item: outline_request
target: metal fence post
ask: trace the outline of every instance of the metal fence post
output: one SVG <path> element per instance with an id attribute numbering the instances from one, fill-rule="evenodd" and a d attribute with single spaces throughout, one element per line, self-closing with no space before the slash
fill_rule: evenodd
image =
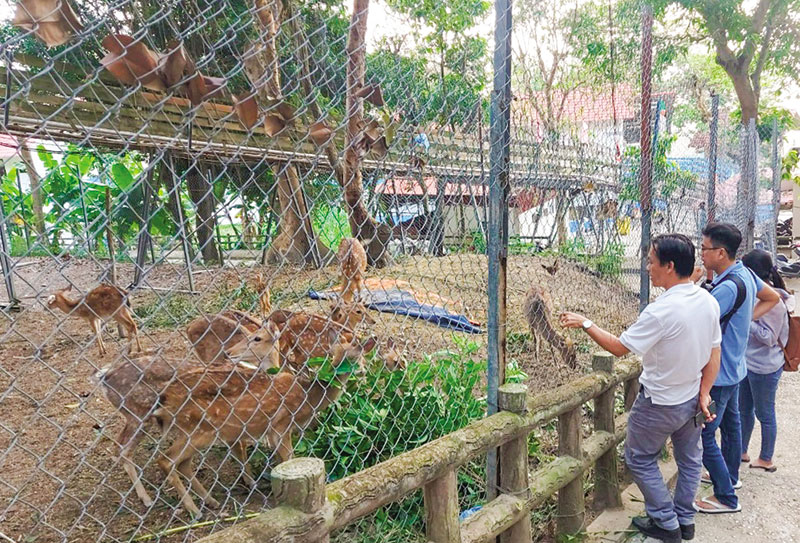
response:
<path id="1" fill-rule="evenodd" d="M 647 259 L 651 234 L 651 228 L 652 208 L 651 204 L 652 178 L 651 129 L 650 121 L 651 113 L 652 43 L 652 36 L 653 16 L 652 7 L 646 4 L 642 8 L 642 19 L 643 33 L 641 63 L 642 91 L 641 102 L 640 164 L 639 175 L 640 198 L 642 213 L 642 221 L 640 251 L 640 284 L 639 307 L 640 313 L 649 302 L 649 275 L 647 271 Z"/>
<path id="2" fill-rule="evenodd" d="M 772 179 L 772 220 L 770 225 L 768 225 L 768 233 L 770 244 L 770 249 L 773 255 L 773 259 L 777 259 L 777 229 L 779 217 L 780 207 L 781 177 L 780 166 L 780 134 L 777 122 L 777 118 L 773 118 L 772 129 L 772 150 L 771 157 Z"/>
<path id="3" fill-rule="evenodd" d="M 508 236 L 508 204 L 509 182 L 508 169 L 510 150 L 511 55 L 512 12 L 510 0 L 495 0 L 496 16 L 494 64 L 494 82 L 491 100 L 490 132 L 491 136 L 489 189 L 488 278 L 488 414 L 495 414 L 498 409 L 498 387 L 504 382 L 505 366 L 506 271 Z M 496 448 L 487 453 L 487 493 L 490 500 L 497 495 L 499 479 Z"/>
<path id="4" fill-rule="evenodd" d="M 710 125 L 709 146 L 709 164 L 707 194 L 707 222 L 714 222 L 716 219 L 716 196 L 717 162 L 718 132 L 719 106 L 719 95 L 713 92 L 712 97 L 712 116 Z"/>
<path id="5" fill-rule="evenodd" d="M 9 257 L 10 257 L 11 246 L 6 235 L 6 224 L 2 198 L 0 198 L 0 264 L 2 271 L 9 302 L 3 309 L 16 310 L 19 308 L 19 301 L 16 297 L 13 280 L 13 267 Z"/>

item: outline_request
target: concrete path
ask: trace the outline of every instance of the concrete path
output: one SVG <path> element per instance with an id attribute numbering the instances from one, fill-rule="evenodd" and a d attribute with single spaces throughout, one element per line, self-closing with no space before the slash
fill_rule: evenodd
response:
<path id="1" fill-rule="evenodd" d="M 779 470 L 771 474 L 758 470 L 751 470 L 743 463 L 741 474 L 743 488 L 738 492 L 743 508 L 739 514 L 711 515 L 697 515 L 695 543 L 800 543 L 800 373 L 784 374 L 779 387 L 777 401 L 778 435 L 774 460 Z M 605 512 L 589 529 L 598 531 L 590 536 L 589 541 L 600 543 L 624 541 L 631 543 L 652 542 L 656 541 L 633 533 L 628 523 L 631 516 L 644 513 L 641 501 L 634 498 L 628 502 L 624 510 Z M 760 444 L 760 427 L 757 421 L 749 451 L 753 457 L 758 455 Z M 700 496 L 712 494 L 711 485 L 701 485 Z M 674 473 L 674 462 L 670 462 L 670 466 L 663 466 L 668 478 Z M 635 486 L 627 492 L 633 495 L 637 493 Z"/>
<path id="2" fill-rule="evenodd" d="M 726 515 L 697 515 L 697 543 L 727 543 L 800 542 L 800 373 L 788 373 L 783 376 L 779 387 L 777 403 L 778 435 L 774 461 L 779 470 L 774 473 L 766 473 L 760 470 L 750 470 L 747 464 L 742 464 L 741 477 L 744 486 L 738 493 L 743 509 L 741 513 Z M 757 457 L 760 445 L 760 427 L 757 421 L 749 451 L 752 457 Z M 710 485 L 700 490 L 705 496 L 711 493 Z"/>

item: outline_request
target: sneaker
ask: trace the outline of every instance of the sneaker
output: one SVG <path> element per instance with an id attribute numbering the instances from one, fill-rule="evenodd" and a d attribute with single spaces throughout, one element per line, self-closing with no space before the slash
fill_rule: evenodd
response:
<path id="1" fill-rule="evenodd" d="M 741 489 L 743 485 L 742 481 L 741 480 L 737 480 L 735 484 L 733 484 L 733 489 L 736 490 Z"/>
<path id="2" fill-rule="evenodd" d="M 682 531 L 679 527 L 673 530 L 667 530 L 658 526 L 651 518 L 647 516 L 637 517 L 632 519 L 633 526 L 641 533 L 646 536 L 668 543 L 681 543 Z"/>
<path id="3" fill-rule="evenodd" d="M 681 536 L 682 540 L 690 540 L 694 539 L 695 533 L 695 524 L 691 524 L 687 525 L 680 525 Z"/>

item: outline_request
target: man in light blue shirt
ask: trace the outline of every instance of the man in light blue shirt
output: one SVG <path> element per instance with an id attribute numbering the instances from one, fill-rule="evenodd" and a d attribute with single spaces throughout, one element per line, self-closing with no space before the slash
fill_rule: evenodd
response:
<path id="1" fill-rule="evenodd" d="M 711 396 L 717 406 L 717 417 L 713 422 L 707 423 L 702 433 L 703 447 L 703 462 L 714 488 L 714 495 L 696 500 L 695 506 L 698 511 L 706 513 L 734 513 L 742 510 L 734 489 L 740 488 L 739 469 L 741 458 L 741 425 L 738 402 L 738 386 L 747 374 L 745 355 L 751 321 L 765 314 L 780 300 L 778 293 L 766 285 L 740 262 L 734 259 L 742 240 L 741 232 L 731 223 L 709 223 L 703 231 L 703 240 L 701 249 L 704 266 L 716 274 L 711 292 L 719 305 L 722 334 L 720 371 L 711 390 Z M 721 435 L 721 449 L 717 444 L 715 436 L 718 427 Z"/>

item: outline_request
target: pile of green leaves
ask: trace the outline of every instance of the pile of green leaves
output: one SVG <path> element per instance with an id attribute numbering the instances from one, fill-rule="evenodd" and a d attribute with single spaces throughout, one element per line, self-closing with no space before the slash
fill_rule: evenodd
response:
<path id="1" fill-rule="evenodd" d="M 475 389 L 486 371 L 486 361 L 477 358 L 478 344 L 455 338 L 457 348 L 426 355 L 420 360 L 409 363 L 404 371 L 388 371 L 377 359 L 371 362 L 365 376 L 353 376 L 337 402 L 322 416 L 317 427 L 306 433 L 295 447 L 295 453 L 300 456 L 313 456 L 325 459 L 330 480 L 337 480 L 454 431 L 483 416 L 485 412 L 485 402 L 475 397 Z"/>

